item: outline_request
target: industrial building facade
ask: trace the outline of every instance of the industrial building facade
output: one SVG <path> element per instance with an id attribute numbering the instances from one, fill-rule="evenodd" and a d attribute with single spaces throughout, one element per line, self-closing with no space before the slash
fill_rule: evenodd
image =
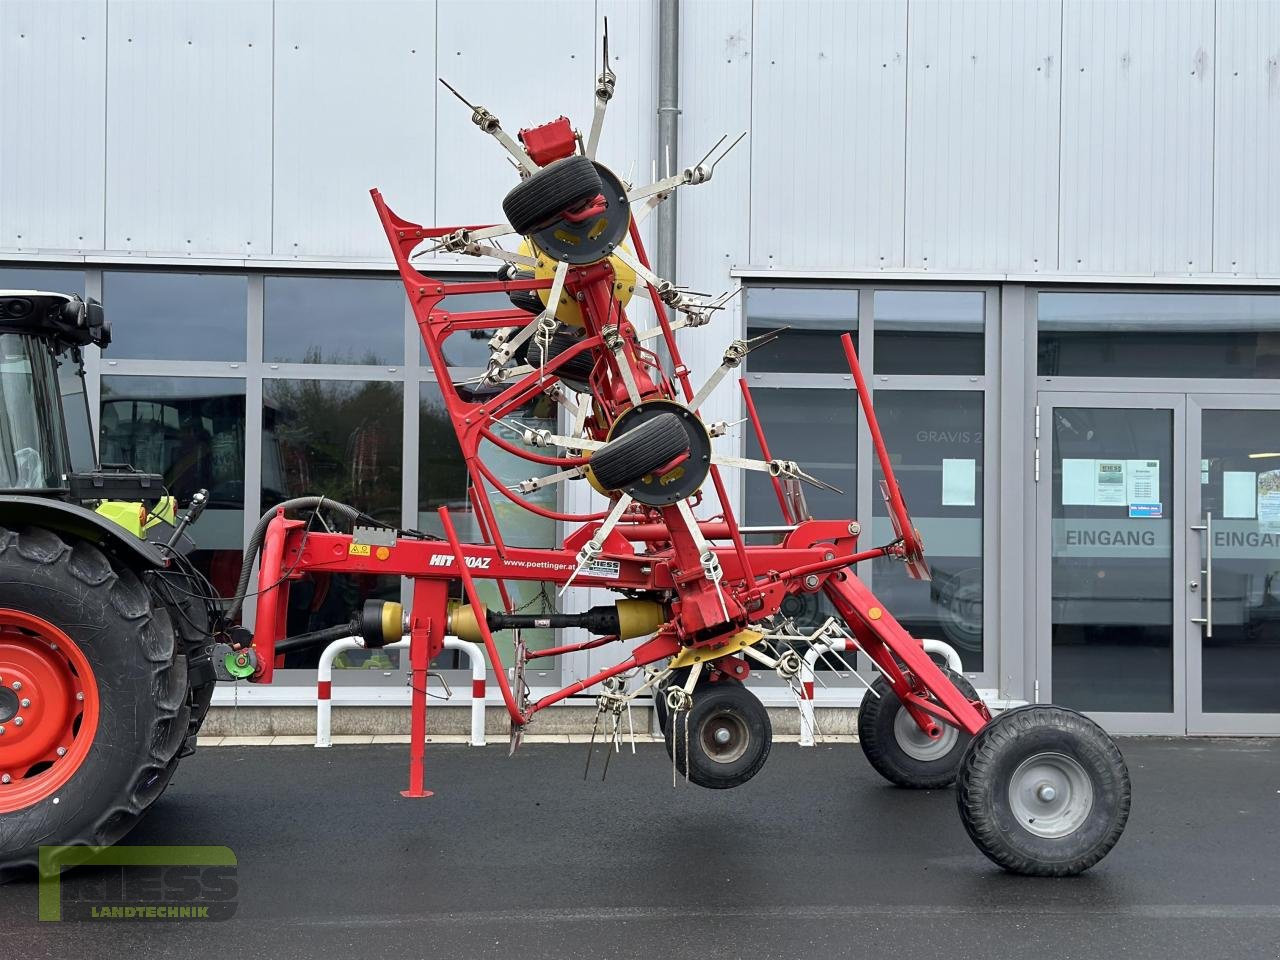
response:
<path id="1" fill-rule="evenodd" d="M 935 578 L 913 582 L 894 561 L 858 571 L 913 633 L 950 642 L 980 689 L 1001 700 L 1050 700 L 1087 711 L 1118 732 L 1280 733 L 1280 212 L 1280 6 L 1242 2 L 684 0 L 678 8 L 678 72 L 659 57 L 660 6 L 644 2 L 140 2 L 0 2 L 0 287 L 59 289 L 99 297 L 113 323 L 113 346 L 90 360 L 87 386 L 101 458 L 162 472 L 180 497 L 207 487 L 213 504 L 195 531 L 199 561 L 217 587 L 231 590 L 247 532 L 261 512 L 283 497 L 320 492 L 402 525 L 431 530 L 436 506 L 466 504 L 466 474 L 366 191 L 377 185 L 396 212 L 426 224 L 495 223 L 515 174 L 437 77 L 493 110 L 511 132 L 564 114 L 586 127 L 606 15 L 617 87 L 599 157 L 637 185 L 699 158 L 723 134 L 750 133 L 704 185 L 679 192 L 673 279 L 698 291 L 745 290 L 711 325 L 680 334 L 688 366 L 709 373 L 732 338 L 790 328 L 743 367 L 776 455 L 795 460 L 843 492 L 808 494 L 815 516 L 858 516 L 876 544 L 891 539 L 869 438 L 835 339 L 853 332 L 904 493 L 925 541 Z M 329 578 L 294 590 L 293 630 L 340 623 L 364 597 L 400 594 L 397 580 Z M 334 684 L 346 703 L 407 703 L 396 657 L 349 655 Z M 278 689 L 240 690 L 239 702 L 307 703 L 315 673 L 299 662 Z M 732 485 L 747 524 L 779 522 L 771 487 L 753 476 Z M 660 81 L 678 82 L 678 156 L 660 157 L 656 119 Z M 532 683 L 560 685 L 617 659 L 607 648 L 573 655 Z M 507 543 L 547 544 L 556 525 L 513 511 L 502 515 Z M 458 281 L 494 265 L 441 255 L 424 272 Z M 741 393 L 730 383 L 713 395 L 706 419 L 741 420 Z M 836 669 L 818 703 L 854 705 L 861 688 Z M 447 358 L 462 376 L 482 370 L 488 351 L 478 338 Z M 557 494 L 566 510 L 599 501 L 582 483 Z M 787 610 L 803 625 L 825 616 L 813 596 Z M 739 426 L 720 448 L 755 456 L 754 440 Z M 787 689 L 753 677 L 767 703 L 789 703 Z M 494 454 L 497 474 L 516 483 L 523 468 Z M 534 610 L 550 600 L 533 585 L 516 600 Z"/>

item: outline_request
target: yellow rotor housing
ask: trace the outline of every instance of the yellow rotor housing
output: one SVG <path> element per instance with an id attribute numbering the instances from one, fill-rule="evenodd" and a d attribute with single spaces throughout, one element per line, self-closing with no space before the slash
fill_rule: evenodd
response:
<path id="1" fill-rule="evenodd" d="M 607 258 L 615 274 L 614 295 L 623 308 L 628 304 L 636 288 L 636 275 L 633 269 L 617 256 Z M 536 258 L 535 278 L 541 280 L 553 280 L 558 263 L 535 246 L 528 238 L 523 238 L 519 247 L 519 253 Z M 556 318 L 567 325 L 577 328 L 584 326 L 580 305 L 563 290 L 555 312 Z M 534 291 L 546 306 L 550 293 L 550 289 L 539 289 Z"/>

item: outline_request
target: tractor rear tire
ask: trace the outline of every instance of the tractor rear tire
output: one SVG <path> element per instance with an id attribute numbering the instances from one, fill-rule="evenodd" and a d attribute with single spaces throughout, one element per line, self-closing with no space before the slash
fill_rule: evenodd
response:
<path id="1" fill-rule="evenodd" d="M 675 413 L 662 413 L 640 424 L 610 441 L 590 456 L 589 465 L 596 481 L 606 490 L 618 490 L 630 485 L 689 450 L 690 444 L 688 433 Z"/>
<path id="2" fill-rule="evenodd" d="M 503 211 L 516 233 L 527 235 L 546 225 L 564 213 L 583 206 L 602 192 L 602 180 L 592 161 L 584 156 L 576 155 L 558 160 L 541 169 L 510 190 L 502 202 Z"/>
<path id="3" fill-rule="evenodd" d="M 892 783 L 901 787 L 916 789 L 938 789 L 954 783 L 965 750 L 972 738 L 961 729 L 944 724 L 939 739 L 932 740 L 928 738 L 905 709 L 885 677 L 879 676 L 863 699 L 857 716 L 857 727 L 860 746 L 874 769 Z M 978 696 L 971 683 L 963 676 L 943 667 L 943 672 L 967 699 L 976 700 Z"/>
<path id="4" fill-rule="evenodd" d="M 156 603 L 133 569 L 83 540 L 65 539 L 48 529 L 30 527 L 15 531 L 0 528 L 0 689 L 18 692 L 22 698 L 4 710 L 6 730 L 1 771 L 11 782 L 0 782 L 0 881 L 36 864 L 41 844 L 110 846 L 124 836 L 167 785 L 175 759 L 188 733 L 191 707 L 188 696 L 187 663 L 168 612 Z"/>
<path id="5" fill-rule="evenodd" d="M 689 710 L 671 717 L 665 737 L 678 774 L 687 775 L 690 782 L 709 789 L 729 789 L 747 782 L 763 767 L 771 749 L 772 729 L 767 711 L 758 698 L 739 682 L 717 683 L 696 690 Z"/>
<path id="6" fill-rule="evenodd" d="M 1059 877 L 1077 875 L 1100 861 L 1118 842 L 1127 821 L 1132 797 L 1128 769 L 1115 743 L 1096 723 L 1073 710 L 1050 705 L 1028 705 L 1000 714 L 975 735 L 965 751 L 958 774 L 956 796 L 962 822 L 971 839 L 988 858 L 1010 872 L 1035 876 Z"/>

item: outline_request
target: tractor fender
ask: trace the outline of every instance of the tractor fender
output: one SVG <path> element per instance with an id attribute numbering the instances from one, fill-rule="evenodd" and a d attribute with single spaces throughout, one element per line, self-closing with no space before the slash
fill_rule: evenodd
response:
<path id="1" fill-rule="evenodd" d="M 126 557 L 135 568 L 163 568 L 168 564 L 164 553 L 155 545 L 139 538 L 97 513 L 79 505 L 42 497 L 14 495 L 2 495 L 0 499 L 0 525 L 5 527 L 32 525 L 40 526 L 88 541 L 106 551 Z"/>

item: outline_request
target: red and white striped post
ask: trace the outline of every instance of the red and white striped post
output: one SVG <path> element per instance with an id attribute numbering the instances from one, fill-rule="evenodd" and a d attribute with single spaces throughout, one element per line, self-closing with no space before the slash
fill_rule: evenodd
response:
<path id="1" fill-rule="evenodd" d="M 316 747 L 328 747 L 332 745 L 332 679 L 333 665 L 338 655 L 348 650 L 365 649 L 361 638 L 351 637 L 333 641 L 321 654 L 317 675 L 317 700 Z M 487 682 L 487 670 L 484 654 L 477 645 L 454 637 L 446 637 L 443 644 L 445 649 L 459 650 L 469 658 L 472 672 L 471 693 L 471 722 L 470 745 L 485 746 L 485 706 Z M 410 641 L 406 638 L 383 648 L 408 650 Z"/>
<path id="2" fill-rule="evenodd" d="M 855 640 L 850 637 L 835 641 L 813 643 L 805 654 L 799 678 L 801 687 L 799 708 L 800 716 L 800 746 L 814 746 L 816 730 L 814 701 L 815 691 L 814 667 L 818 659 L 828 651 L 856 654 L 858 648 Z M 926 653 L 945 658 L 948 668 L 957 673 L 962 672 L 962 663 L 958 652 L 951 646 L 941 641 L 924 638 L 921 643 Z"/>

